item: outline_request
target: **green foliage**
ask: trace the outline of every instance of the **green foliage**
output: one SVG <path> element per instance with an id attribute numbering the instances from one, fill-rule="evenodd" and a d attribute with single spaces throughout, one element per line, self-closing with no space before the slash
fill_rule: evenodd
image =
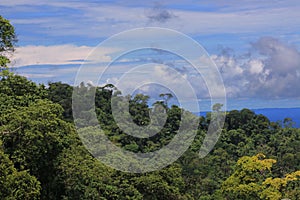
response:
<path id="1" fill-rule="evenodd" d="M 114 171 L 110 168 L 107 167 L 91 156 L 83 146 L 72 146 L 62 152 L 57 161 L 56 167 L 58 172 L 57 180 L 57 184 L 61 185 L 62 199 L 141 199 L 141 195 L 134 187 L 127 183 L 120 182 L 121 180 L 112 178 Z"/>
<path id="2" fill-rule="evenodd" d="M 70 85 L 59 82 L 55 82 L 57 83 L 49 83 L 49 86 L 47 90 L 48 99 L 55 103 L 57 103 L 61 105 L 63 109 L 63 118 L 67 121 L 68 121 L 72 122 L 73 118 L 72 109 L 72 95 L 73 89 Z"/>
<path id="3" fill-rule="evenodd" d="M 37 100 L 46 98 L 46 93 L 45 86 L 43 85 L 37 85 L 31 81 L 27 80 L 26 78 L 21 76 L 15 75 L 7 70 L 3 70 L 5 71 L 2 71 L 2 78 L 0 75 L 0 103 L 1 101 L 0 108 L 0 114 L 2 115 L 6 113 L 10 113 L 12 109 L 16 109 L 20 107 L 26 107 Z"/>
<path id="4" fill-rule="evenodd" d="M 1 140 L 0 141 L 0 198 L 6 200 L 6 199 L 25 200 L 30 200 L 39 199 L 40 195 L 40 191 L 41 189 L 39 181 L 33 176 L 32 176 L 26 171 L 25 170 L 19 171 L 15 168 L 13 163 L 5 153 L 4 153 Z"/>
<path id="5" fill-rule="evenodd" d="M 0 55 L 0 67 L 4 67 L 4 68 L 8 66 L 6 65 L 11 62 L 10 61 L 6 56 Z M 1 68 L 0 69 L 3 70 Z"/>
<path id="6" fill-rule="evenodd" d="M 62 108 L 58 105 L 44 100 L 40 100 L 35 103 L 33 103 L 27 107 L 22 107 L 18 109 L 12 109 L 10 113 L 1 116 L 0 121 L 1 126 L 0 129 L 1 134 L 0 137 L 3 141 L 4 148 L 6 153 L 9 154 L 16 167 L 21 170 L 27 169 L 40 180 L 43 188 L 51 189 L 50 182 L 54 177 L 55 173 L 54 174 L 53 162 L 62 150 L 70 144 L 76 141 L 74 131 L 71 125 L 61 119 Z"/>
<path id="7" fill-rule="evenodd" d="M 184 181 L 181 175 L 181 166 L 174 164 L 170 166 L 159 171 L 149 173 L 135 176 L 131 180 L 133 184 L 143 195 L 143 199 L 155 200 L 162 199 L 170 200 L 183 199 L 188 199 L 189 195 L 185 193 L 182 189 L 184 185 Z"/>

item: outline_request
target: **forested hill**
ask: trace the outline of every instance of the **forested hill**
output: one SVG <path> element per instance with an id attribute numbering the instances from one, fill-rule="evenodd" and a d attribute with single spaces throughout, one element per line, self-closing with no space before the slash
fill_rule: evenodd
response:
<path id="1" fill-rule="evenodd" d="M 252 110 L 256 113 L 259 114 L 263 114 L 269 118 L 270 120 L 275 122 L 278 121 L 280 122 L 281 121 L 283 126 L 286 125 L 290 124 L 291 125 L 294 127 L 300 128 L 300 108 L 266 108 L 264 109 L 258 109 Z"/>
<path id="2" fill-rule="evenodd" d="M 280 199 L 285 198 L 300 199 L 300 130 L 289 126 L 283 127 L 262 115 L 258 115 L 246 108 L 240 111 L 231 111 L 227 113 L 221 136 L 211 153 L 203 159 L 199 158 L 198 153 L 212 116 L 210 112 L 199 118 L 199 126 L 193 143 L 188 150 L 174 163 L 160 170 L 152 172 L 139 174 L 124 173 L 106 166 L 94 158 L 83 146 L 74 128 L 72 110 L 72 97 L 73 87 L 59 82 L 49 84 L 49 88 L 38 84 L 2 69 L 0 81 L 0 191 L 0 199 L 165 199 Z M 166 101 L 159 102 L 165 107 L 168 117 L 163 129 L 156 136 L 146 139 L 137 138 L 127 135 L 120 130 L 113 119 L 110 105 L 112 96 L 117 95 L 116 90 L 112 85 L 96 88 L 95 109 L 98 121 L 105 130 L 106 135 L 112 142 L 129 151 L 136 152 L 149 152 L 157 150 L 169 143 L 176 133 L 181 117 L 182 109 L 176 106 L 167 106 Z M 139 125 L 144 125 L 150 123 L 148 102 L 149 97 L 141 94 L 130 97 L 130 112 L 135 123 Z M 87 91 L 92 88 L 83 84 L 76 89 Z M 88 117 L 90 113 L 85 113 L 84 117 Z"/>
<path id="3" fill-rule="evenodd" d="M 300 128 L 300 108 L 260 108 L 258 109 L 250 109 L 256 114 L 261 114 L 265 116 L 272 122 L 277 122 L 282 126 L 290 126 Z M 196 115 L 201 116 L 206 116 L 206 113 L 208 112 L 201 112 L 199 113 L 195 113 Z"/>

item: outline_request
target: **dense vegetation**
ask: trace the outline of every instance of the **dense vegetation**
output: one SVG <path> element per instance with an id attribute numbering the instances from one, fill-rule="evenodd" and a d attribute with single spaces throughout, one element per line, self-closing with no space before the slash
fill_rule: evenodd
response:
<path id="1" fill-rule="evenodd" d="M 203 159 L 199 158 L 198 153 L 212 116 L 212 112 L 203 117 L 199 117 L 199 126 L 193 143 L 183 156 L 174 163 L 160 170 L 148 173 L 136 174 L 121 172 L 108 167 L 97 160 L 85 149 L 74 128 L 72 109 L 72 97 L 73 87 L 60 82 L 52 83 L 48 86 L 38 85 L 23 77 L 9 72 L 6 66 L 9 60 L 2 52 L 13 51 L 13 43 L 15 39 L 14 32 L 8 21 L 0 17 L 1 31 L 3 24 L 7 25 L 5 34 L 1 35 L 0 56 L 1 63 L 0 88 L 0 199 L 132 199 L 241 199 L 280 199 L 285 198 L 300 199 L 300 130 L 292 127 L 289 120 L 285 120 L 283 126 L 275 122 L 270 122 L 264 115 L 257 115 L 248 109 L 230 111 L 226 115 L 225 123 L 222 134 L 212 152 Z M 81 84 L 77 89 L 87 96 L 92 87 L 96 91 L 95 104 L 96 109 L 82 114 L 83 119 L 89 117 L 90 113 L 96 111 L 98 120 L 110 140 L 124 149 L 135 152 L 149 152 L 154 151 L 169 143 L 177 132 L 181 118 L 182 109 L 177 106 L 168 106 L 165 98 L 161 103 L 166 110 L 168 117 L 163 129 L 155 136 L 148 139 L 142 139 L 129 136 L 122 132 L 115 123 L 111 111 L 111 98 L 120 94 L 112 85 L 94 88 L 93 86 Z M 148 124 L 150 120 L 148 114 L 151 109 L 147 104 L 150 97 L 140 94 L 133 97 L 123 97 L 130 99 L 130 112 L 135 123 L 139 125 Z"/>

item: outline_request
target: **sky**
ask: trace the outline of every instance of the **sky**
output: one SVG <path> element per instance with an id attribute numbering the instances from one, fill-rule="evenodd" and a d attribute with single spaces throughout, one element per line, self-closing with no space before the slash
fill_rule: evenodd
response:
<path id="1" fill-rule="evenodd" d="M 182 88 L 183 82 L 187 80 L 195 92 L 199 102 L 207 102 L 211 97 L 210 86 L 206 85 L 206 76 L 205 71 L 201 76 L 193 71 L 193 66 L 181 57 L 168 52 L 151 49 L 130 52 L 115 60 L 117 54 L 134 41 L 138 35 L 126 38 L 126 42 L 122 42 L 117 45 L 107 46 L 101 44 L 112 36 L 131 29 L 150 27 L 159 27 L 178 31 L 196 41 L 204 48 L 212 62 L 216 65 L 225 88 L 228 109 L 279 107 L 300 107 L 300 2 L 296 0 L 271 0 L 267 1 L 255 0 L 213 0 L 167 0 L 157 1 L 107 0 L 98 1 L 92 0 L 83 1 L 31 0 L 0 0 L 0 15 L 8 19 L 14 25 L 18 38 L 16 52 L 11 58 L 11 66 L 13 71 L 39 83 L 45 83 L 59 81 L 74 84 L 81 65 L 91 62 L 91 52 L 98 52 L 101 57 L 97 57 L 98 65 L 89 65 L 92 73 L 100 68 L 103 72 L 105 67 L 110 64 L 110 68 L 97 84 L 113 83 L 117 84 L 123 74 L 141 65 L 152 63 L 147 69 L 151 69 L 146 72 L 134 71 L 140 74 L 138 80 L 125 79 L 133 85 L 138 85 L 137 81 L 144 80 L 150 83 L 154 76 L 146 75 L 151 73 L 172 84 L 173 88 Z M 135 89 L 155 97 L 161 92 L 177 92 L 179 97 L 188 102 L 191 95 L 186 89 L 173 90 L 169 88 L 148 84 Z M 193 49 L 186 46 L 185 53 L 194 56 L 193 61 L 204 64 L 205 60 L 197 56 Z M 159 35 L 154 37 L 158 41 L 168 40 L 168 35 Z M 183 43 L 174 40 L 174 46 L 185 48 Z M 202 109 L 208 109 L 205 103 Z M 198 54 L 204 55 L 202 51 Z"/>

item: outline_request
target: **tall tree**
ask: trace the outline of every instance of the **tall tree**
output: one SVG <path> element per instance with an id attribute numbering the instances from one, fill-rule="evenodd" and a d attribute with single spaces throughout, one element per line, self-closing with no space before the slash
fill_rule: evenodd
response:
<path id="1" fill-rule="evenodd" d="M 4 69 L 7 68 L 7 65 L 10 61 L 8 57 L 9 54 L 15 51 L 15 44 L 17 40 L 14 27 L 12 26 L 8 20 L 4 18 L 0 15 L 0 70 L 4 68 Z"/>

